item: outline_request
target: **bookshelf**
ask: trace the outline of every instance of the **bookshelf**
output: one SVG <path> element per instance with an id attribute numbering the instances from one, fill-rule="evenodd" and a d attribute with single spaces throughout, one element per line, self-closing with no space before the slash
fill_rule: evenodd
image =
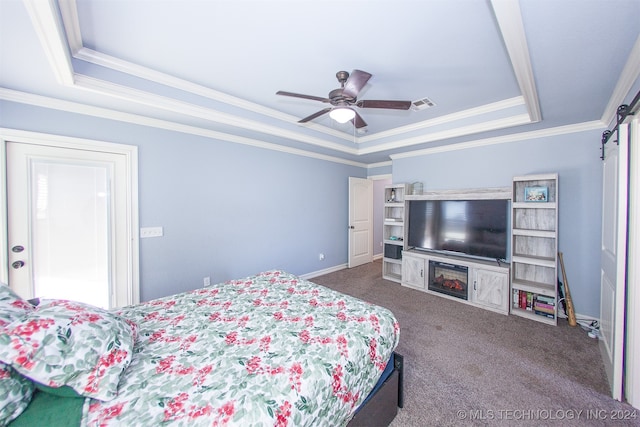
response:
<path id="1" fill-rule="evenodd" d="M 512 190 L 511 293 L 510 314 L 557 326 L 558 230 L 558 174 L 541 174 L 514 177 Z"/>
<path id="2" fill-rule="evenodd" d="M 405 205 L 405 198 L 408 193 L 408 184 L 385 185 L 384 202 L 383 235 L 383 278 L 389 280 L 400 283 L 402 278 L 402 251 L 404 248 L 404 228 L 406 220 Z"/>

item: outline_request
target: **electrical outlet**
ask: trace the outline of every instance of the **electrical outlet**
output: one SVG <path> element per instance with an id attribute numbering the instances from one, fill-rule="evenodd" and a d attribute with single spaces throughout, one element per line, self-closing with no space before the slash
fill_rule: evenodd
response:
<path id="1" fill-rule="evenodd" d="M 209 276 L 205 277 L 204 276 L 203 282 L 203 286 L 206 287 L 210 286 L 211 285 L 211 281 Z"/>
<path id="2" fill-rule="evenodd" d="M 325 255 L 324 253 L 320 253 L 319 256 L 319 260 L 322 261 L 325 259 Z"/>

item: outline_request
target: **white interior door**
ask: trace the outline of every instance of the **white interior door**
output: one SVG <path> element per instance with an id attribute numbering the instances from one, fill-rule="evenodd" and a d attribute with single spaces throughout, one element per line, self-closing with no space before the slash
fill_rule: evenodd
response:
<path id="1" fill-rule="evenodd" d="M 605 159 L 603 163 L 603 203 L 601 259 L 601 306 L 600 310 L 601 334 L 600 345 L 613 399 L 622 400 L 623 361 L 624 357 L 624 332 L 626 265 L 627 219 L 628 138 L 627 125 L 620 125 L 618 136 L 619 145 L 612 138 L 605 148 Z"/>
<path id="2" fill-rule="evenodd" d="M 349 218 L 348 243 L 349 247 L 348 260 L 348 267 L 350 268 L 367 263 L 372 262 L 373 258 L 373 182 L 368 179 L 349 177 Z"/>
<path id="3" fill-rule="evenodd" d="M 137 279 L 132 268 L 133 254 L 131 212 L 130 170 L 128 156 L 118 153 L 86 150 L 49 145 L 15 142 L 6 142 L 7 182 L 7 242 L 9 263 L 8 276 L 10 286 L 25 298 L 57 298 L 81 301 L 105 308 L 117 307 L 138 302 Z"/>

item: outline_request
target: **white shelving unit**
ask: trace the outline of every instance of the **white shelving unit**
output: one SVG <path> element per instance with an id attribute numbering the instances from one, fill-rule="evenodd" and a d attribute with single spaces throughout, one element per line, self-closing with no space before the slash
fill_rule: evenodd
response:
<path id="1" fill-rule="evenodd" d="M 405 202 L 405 198 L 408 193 L 408 184 L 395 184 L 386 186 L 384 196 L 383 241 L 383 278 L 400 283 L 402 279 L 402 251 L 404 248 L 404 231 L 406 219 Z"/>
<path id="2" fill-rule="evenodd" d="M 558 174 L 542 174 L 536 175 L 513 177 L 512 201 L 511 284 L 511 314 L 553 325 L 557 325 L 558 235 Z"/>

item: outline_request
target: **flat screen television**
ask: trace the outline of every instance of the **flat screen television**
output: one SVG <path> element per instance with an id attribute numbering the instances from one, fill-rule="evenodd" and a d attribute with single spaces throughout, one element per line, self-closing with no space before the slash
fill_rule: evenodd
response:
<path id="1" fill-rule="evenodd" d="M 408 227 L 408 246 L 421 250 L 449 253 L 489 259 L 507 260 L 507 253 L 509 218 L 509 201 L 504 199 L 479 200 L 409 200 Z"/>

